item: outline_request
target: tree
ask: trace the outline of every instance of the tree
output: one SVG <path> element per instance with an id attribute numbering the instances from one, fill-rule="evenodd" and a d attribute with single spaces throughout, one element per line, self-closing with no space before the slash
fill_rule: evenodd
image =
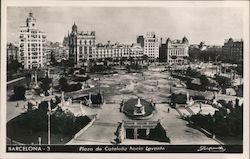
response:
<path id="1" fill-rule="evenodd" d="M 8 71 L 12 71 L 16 73 L 18 69 L 23 67 L 21 63 L 20 63 L 16 60 L 11 61 L 7 66 L 7 69 Z"/>
<path id="2" fill-rule="evenodd" d="M 55 58 L 54 52 L 55 53 L 56 52 L 52 51 L 51 54 L 50 58 L 52 65 L 55 65 L 57 62 Z"/>
<path id="3" fill-rule="evenodd" d="M 207 75 L 201 75 L 200 77 L 200 81 L 202 88 L 206 88 L 210 83 L 207 77 L 205 76 Z"/>
<path id="4" fill-rule="evenodd" d="M 222 76 L 217 75 L 215 78 L 216 82 L 218 82 L 218 83 L 221 88 L 225 88 L 230 87 L 232 83 L 231 82 L 230 78 Z"/>
<path id="5" fill-rule="evenodd" d="M 86 69 L 80 69 L 79 74 L 85 74 L 86 73 Z"/>
<path id="6" fill-rule="evenodd" d="M 241 62 L 240 65 L 239 63 L 235 69 L 237 73 L 238 74 L 242 76 L 243 78 L 243 64 Z"/>
<path id="7" fill-rule="evenodd" d="M 171 95 L 171 103 L 176 104 L 185 104 L 187 100 L 187 98 L 185 94 L 180 94 L 182 93 L 177 94 L 173 93 Z"/>
<path id="8" fill-rule="evenodd" d="M 25 95 L 26 89 L 25 87 L 21 85 L 22 86 L 14 86 L 14 95 L 12 97 L 13 100 L 21 100 L 25 99 Z"/>
<path id="9" fill-rule="evenodd" d="M 31 79 L 31 75 L 32 74 L 28 73 L 26 74 L 25 75 L 27 88 L 28 90 L 30 87 Z"/>
<path id="10" fill-rule="evenodd" d="M 52 81 L 52 79 L 51 79 L 47 76 L 40 81 L 42 82 L 40 86 L 41 88 L 45 93 L 46 94 L 48 93 L 46 92 L 50 89 L 50 85 Z"/>
<path id="11" fill-rule="evenodd" d="M 64 77 L 63 77 L 59 79 L 59 83 L 60 87 L 61 90 L 67 92 L 76 91 L 82 89 L 82 84 L 81 83 L 73 84 L 69 85 L 71 84 L 68 84 L 67 79 Z"/>
<path id="12" fill-rule="evenodd" d="M 194 77 L 195 78 L 199 78 L 201 76 L 200 72 L 197 71 L 193 69 L 190 68 L 192 67 L 188 67 L 186 71 L 186 76 Z"/>
<path id="13" fill-rule="evenodd" d="M 124 61 L 125 63 L 127 61 L 127 57 L 122 57 L 120 61 L 120 65 L 124 65 Z"/>
<path id="14" fill-rule="evenodd" d="M 189 66 L 186 71 L 186 75 L 189 76 L 192 74 L 192 70 L 190 66 Z"/>
<path id="15" fill-rule="evenodd" d="M 66 78 L 64 77 L 63 77 L 59 79 L 59 85 L 61 90 L 64 91 L 68 90 L 69 86 L 69 85 Z"/>

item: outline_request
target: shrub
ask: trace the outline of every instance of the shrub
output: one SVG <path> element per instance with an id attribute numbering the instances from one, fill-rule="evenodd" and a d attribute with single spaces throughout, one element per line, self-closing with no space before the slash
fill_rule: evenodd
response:
<path id="1" fill-rule="evenodd" d="M 218 82 L 218 83 L 221 88 L 227 88 L 231 86 L 232 84 L 230 78 L 222 76 L 217 75 L 215 78 L 216 82 Z"/>
<path id="2" fill-rule="evenodd" d="M 82 84 L 81 83 L 73 84 L 69 85 L 71 84 L 68 84 L 67 79 L 64 77 L 63 77 L 59 79 L 59 84 L 62 91 L 68 92 L 77 91 L 82 89 Z"/>
<path id="3" fill-rule="evenodd" d="M 26 144 L 30 144 L 32 142 L 36 142 L 37 137 L 37 133 L 43 132 L 47 132 L 48 128 L 48 118 L 47 111 L 45 112 L 41 112 L 41 111 L 37 109 L 38 110 L 33 110 L 22 114 L 11 120 L 7 123 L 7 136 L 12 139 L 19 141 Z M 59 133 L 63 135 L 72 136 L 78 132 L 84 127 L 91 121 L 87 116 L 82 116 L 78 117 L 74 116 L 74 114 L 68 111 L 63 111 L 62 109 L 58 108 L 56 111 L 52 112 L 51 117 L 51 134 L 55 134 Z M 22 137 L 25 135 L 25 138 Z"/>
<path id="4" fill-rule="evenodd" d="M 163 142 L 170 142 L 170 140 L 166 133 L 165 129 L 164 129 L 160 123 L 158 123 L 155 128 L 150 131 L 149 135 L 149 139 L 158 141 Z"/>
<path id="5" fill-rule="evenodd" d="M 171 103 L 176 104 L 186 104 L 187 98 L 185 94 L 181 94 L 181 93 L 178 94 L 172 93 L 171 98 Z"/>
<path id="6" fill-rule="evenodd" d="M 24 100 L 25 99 L 25 95 L 26 89 L 25 87 L 21 85 L 22 86 L 14 86 L 14 94 L 11 98 L 11 100 Z"/>

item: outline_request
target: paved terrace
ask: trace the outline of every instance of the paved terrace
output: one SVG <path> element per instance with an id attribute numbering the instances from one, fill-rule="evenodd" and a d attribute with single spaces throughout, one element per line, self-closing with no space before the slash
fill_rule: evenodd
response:
<path id="1" fill-rule="evenodd" d="M 181 119 L 179 113 L 175 109 L 171 109 L 167 104 L 157 104 L 157 112 L 150 120 L 160 119 L 163 126 L 167 130 L 167 134 L 171 140 L 171 144 L 210 144 L 219 145 L 216 141 L 208 137 L 200 131 L 187 126 L 185 121 Z M 111 141 L 116 138 L 114 134 L 117 128 L 119 122 L 128 118 L 124 114 L 119 112 L 119 104 L 105 104 L 102 110 L 98 116 L 98 119 L 94 122 L 92 126 L 75 139 L 73 139 L 67 144 L 111 144 Z M 169 144 L 167 143 L 163 143 L 155 141 L 145 141 L 141 142 L 140 140 L 127 140 L 126 138 L 123 144 Z M 168 107 L 170 110 L 169 114 L 167 111 Z"/>

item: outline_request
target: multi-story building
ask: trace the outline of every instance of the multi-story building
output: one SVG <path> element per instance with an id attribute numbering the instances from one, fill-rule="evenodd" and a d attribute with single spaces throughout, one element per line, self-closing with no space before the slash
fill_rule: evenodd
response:
<path id="1" fill-rule="evenodd" d="M 69 51 L 68 47 L 60 46 L 59 49 L 59 59 L 68 60 L 69 58 Z"/>
<path id="2" fill-rule="evenodd" d="M 243 60 L 243 42 L 242 38 L 241 40 L 236 40 L 231 38 L 227 40 L 226 39 L 224 45 L 222 47 L 222 54 L 221 59 L 226 61 L 235 62 L 242 62 Z"/>
<path id="3" fill-rule="evenodd" d="M 120 60 L 123 57 L 129 57 L 130 47 L 127 45 L 117 44 L 119 43 L 114 44 L 110 44 L 110 42 L 109 40 L 107 45 L 100 44 L 100 43 L 96 45 L 95 58 L 95 59 L 99 60 L 98 59 L 102 60 L 111 58 L 116 60 Z"/>
<path id="4" fill-rule="evenodd" d="M 142 58 L 143 56 L 143 49 L 141 45 L 142 44 L 135 43 L 137 44 L 132 44 L 131 48 L 130 49 L 130 55 L 128 56 L 132 57 L 137 58 Z"/>
<path id="5" fill-rule="evenodd" d="M 87 61 L 91 60 L 95 58 L 94 55 L 96 42 L 95 31 L 78 31 L 77 26 L 74 22 L 74 25 L 72 26 L 72 30 L 69 36 L 69 56 L 70 60 L 73 60 L 75 64 L 79 65 L 78 66 L 82 65 Z"/>
<path id="6" fill-rule="evenodd" d="M 56 61 L 59 62 L 62 60 L 67 60 L 69 55 L 68 54 L 68 47 L 66 47 L 61 44 L 57 42 L 56 43 L 50 42 L 48 42 L 47 45 L 47 62 L 52 63 Z M 55 61 L 51 61 L 52 58 Z"/>
<path id="7" fill-rule="evenodd" d="M 7 62 L 8 64 L 13 61 L 16 60 L 18 60 L 18 47 L 11 43 L 10 43 L 8 44 L 7 45 Z"/>
<path id="8" fill-rule="evenodd" d="M 25 69 L 37 68 L 41 68 L 45 66 L 46 66 L 46 49 L 45 51 L 46 45 L 46 34 L 38 29 L 37 30 L 36 24 L 36 20 L 33 16 L 33 12 L 30 12 L 28 17 L 26 20 L 26 26 L 21 26 L 19 30 L 19 48 L 18 61 L 22 63 L 23 64 Z"/>
<path id="9" fill-rule="evenodd" d="M 86 64 L 90 60 L 98 61 L 108 59 L 117 60 L 121 60 L 122 58 L 137 57 L 142 57 L 143 55 L 147 55 L 149 60 L 153 61 L 159 58 L 159 43 L 158 39 L 154 33 L 150 32 L 145 35 L 145 37 L 141 36 L 136 37 L 138 43 L 131 46 L 117 43 L 111 45 L 110 41 L 105 45 L 100 43 L 96 44 L 96 39 L 94 31 L 80 32 L 75 23 L 72 27 L 71 33 L 64 37 L 63 46 L 68 47 L 69 49 L 69 59 L 75 61 L 73 62 L 79 66 Z"/>
<path id="10" fill-rule="evenodd" d="M 188 52 L 189 48 L 189 43 L 187 38 L 185 37 L 181 40 L 175 40 L 171 41 L 170 38 L 167 39 L 166 44 L 162 44 L 161 46 L 160 53 L 160 58 L 171 65 L 172 64 L 183 64 L 187 62 L 187 57 L 189 56 Z"/>
<path id="11" fill-rule="evenodd" d="M 151 60 L 157 60 L 155 59 L 159 58 L 159 40 L 157 36 L 156 36 L 154 32 L 150 32 L 146 33 L 146 34 L 144 38 L 144 55 L 147 55 L 150 61 Z"/>
<path id="12" fill-rule="evenodd" d="M 141 35 L 137 37 L 137 43 L 141 45 L 141 47 L 144 47 L 144 37 Z"/>

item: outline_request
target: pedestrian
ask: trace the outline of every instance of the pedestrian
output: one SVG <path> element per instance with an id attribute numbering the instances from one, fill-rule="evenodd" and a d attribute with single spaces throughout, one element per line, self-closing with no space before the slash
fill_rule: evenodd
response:
<path id="1" fill-rule="evenodd" d="M 170 110 L 168 107 L 168 112 L 169 114 Z"/>

